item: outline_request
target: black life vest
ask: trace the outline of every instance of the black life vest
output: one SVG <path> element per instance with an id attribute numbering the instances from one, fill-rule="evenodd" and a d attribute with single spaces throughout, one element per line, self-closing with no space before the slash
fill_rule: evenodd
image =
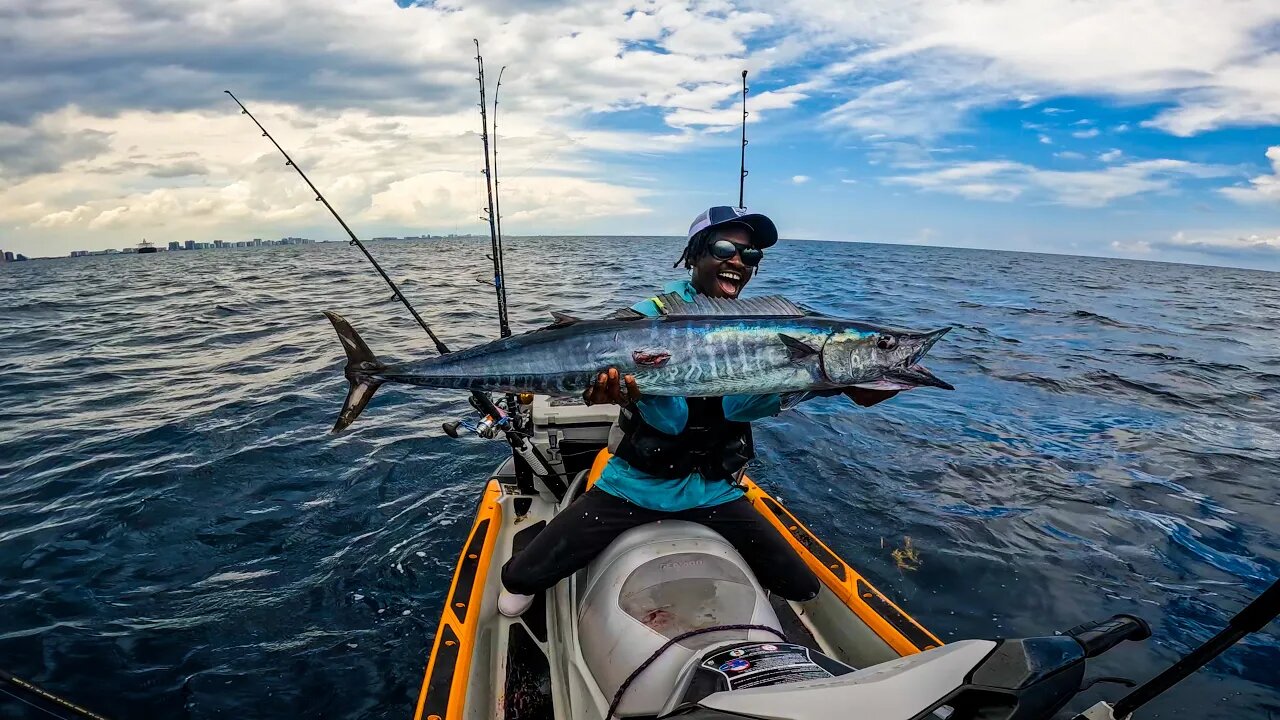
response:
<path id="1" fill-rule="evenodd" d="M 682 478 L 696 471 L 709 480 L 723 480 L 733 483 L 736 475 L 755 456 L 750 422 L 729 421 L 725 418 L 722 397 L 692 397 L 687 399 L 689 414 L 685 429 L 677 435 L 666 434 L 646 422 L 634 404 L 624 407 L 619 416 L 619 427 L 625 433 L 614 454 L 645 474 L 665 478 Z"/>

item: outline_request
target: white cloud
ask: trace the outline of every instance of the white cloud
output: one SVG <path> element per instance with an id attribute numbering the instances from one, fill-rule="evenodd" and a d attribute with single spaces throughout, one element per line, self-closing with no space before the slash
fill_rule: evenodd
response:
<path id="1" fill-rule="evenodd" d="M 1243 233 L 1203 232 L 1195 232 L 1181 231 L 1176 233 L 1167 241 L 1155 244 L 1166 249 L 1189 250 L 1207 254 L 1235 256 L 1248 255 L 1280 256 L 1280 229 L 1271 231 Z"/>
<path id="2" fill-rule="evenodd" d="M 0 41 L 6 64 L 0 83 L 0 223 L 41 241 L 119 240 L 153 227 L 200 237 L 270 228 L 285 234 L 326 223 L 310 196 L 218 91 L 238 89 L 352 222 L 423 228 L 477 224 L 481 198 L 472 37 L 483 41 L 491 82 L 505 60 L 500 126 L 505 216 L 516 233 L 520 223 L 570 223 L 563 209 L 582 202 L 609 214 L 642 213 L 665 192 L 671 178 L 631 164 L 635 155 L 732 148 L 741 117 L 739 71 L 751 69 L 751 122 L 829 106 L 819 122 L 780 123 L 783 133 L 814 128 L 874 139 L 866 162 L 898 166 L 894 183 L 989 200 L 1045 200 L 1085 207 L 1178 188 L 1180 181 L 1223 171 L 1173 160 L 1137 162 L 1102 152 L 1103 169 L 1062 173 L 1004 160 L 937 164 L 938 143 L 921 142 L 962 129 L 983 109 L 1021 107 L 1043 122 L 1026 125 L 1042 141 L 1099 131 L 1054 99 L 1070 95 L 1100 96 L 1138 107 L 1166 107 L 1146 124 L 1152 130 L 1185 135 L 1225 126 L 1280 121 L 1280 56 L 1274 50 L 1280 5 L 1273 0 L 1236 0 L 1229 13 L 1207 0 L 1107 2 L 1100 0 L 931 0 L 839 2 L 816 0 L 436 0 L 401 9 L 389 1 L 331 4 L 322 0 L 246 0 L 213 4 L 191 0 L 105 0 L 93 3 L 0 3 Z M 1240 201 L 1275 200 L 1277 173 L 1222 192 Z"/>
<path id="3" fill-rule="evenodd" d="M 928 190 L 954 194 L 973 199 L 1010 201 L 1020 196 L 1025 188 L 1019 177 L 1030 167 L 1018 163 L 1003 161 L 983 161 L 956 164 L 946 168 L 914 174 L 886 178 L 888 182 L 906 185 Z"/>
<path id="4" fill-rule="evenodd" d="M 1043 169 L 1022 163 L 1007 161 L 986 161 L 958 163 L 913 174 L 886 178 L 887 182 L 977 199 L 1011 202 L 1028 194 L 1047 197 L 1051 202 L 1076 207 L 1101 207 L 1119 199 L 1155 192 L 1165 192 L 1174 189 L 1178 179 L 1219 177 L 1230 173 L 1228 169 L 1169 159 L 1157 159 L 1116 165 L 1099 170 L 1060 171 Z"/>
<path id="5" fill-rule="evenodd" d="M 1120 255 L 1140 258 L 1163 257 L 1175 257 L 1179 259 L 1197 259 L 1247 265 L 1256 264 L 1265 267 L 1280 257 L 1280 229 L 1232 231 L 1215 230 L 1180 231 L 1165 239 L 1152 240 L 1142 239 L 1117 240 L 1110 242 L 1109 247 L 1112 252 Z"/>
<path id="6" fill-rule="evenodd" d="M 898 137 L 911 136 L 926 138 L 939 136 L 955 129 L 968 111 L 981 104 L 981 98 L 960 93 L 944 99 L 937 97 L 945 90 L 937 85 L 945 84 L 921 78 L 916 80 L 896 80 L 868 87 L 825 114 L 824 121 L 827 127 L 853 130 L 866 137 L 877 135 Z"/>
<path id="7" fill-rule="evenodd" d="M 491 100 L 500 62 L 512 60 L 503 78 L 499 125 L 505 219 L 517 233 L 520 223 L 557 223 L 578 204 L 612 214 L 644 213 L 649 191 L 627 173 L 621 157 L 731 144 L 713 135 L 741 122 L 739 72 L 744 66 L 761 74 L 797 55 L 786 37 L 753 53 L 746 42 L 775 22 L 770 14 L 714 0 L 668 3 L 615 0 L 437 2 L 402 9 L 390 1 L 332 5 L 321 0 L 244 0 L 226 5 L 180 0 L 158 6 L 146 0 L 108 0 L 81 6 L 0 4 L 0 47 L 4 47 L 5 71 L 0 80 L 0 221 L 46 252 L 60 253 L 92 237 L 99 245 L 128 239 L 146 228 L 161 228 L 180 236 L 234 236 L 253 226 L 285 234 L 327 223 L 314 202 L 220 90 L 236 89 L 352 223 L 394 223 L 417 227 L 477 226 L 482 201 L 473 37 L 480 37 L 487 58 Z M 751 121 L 794 106 L 807 96 L 800 90 L 777 88 L 751 93 Z M 600 130 L 597 117 L 649 109 L 669 130 Z"/>
<path id="8" fill-rule="evenodd" d="M 791 179 L 792 183 L 798 185 L 804 184 L 810 181 L 811 178 L 809 176 L 801 175 L 794 175 Z"/>
<path id="9" fill-rule="evenodd" d="M 1072 137 L 1084 139 L 1091 138 L 1098 136 L 1101 132 L 1096 128 L 1090 128 L 1086 130 L 1078 131 L 1072 133 Z"/>
<path id="10" fill-rule="evenodd" d="M 1053 144 L 1052 139 L 1046 135 L 1042 134 L 1038 136 L 1038 141 L 1042 144 Z"/>
<path id="11" fill-rule="evenodd" d="M 0 84 L 0 120 L 24 112 L 26 117 L 57 109 L 74 97 L 90 113 L 137 106 L 143 98 L 151 109 L 184 109 L 211 105 L 210 96 L 224 87 L 242 90 L 247 99 L 267 96 L 284 102 L 332 107 L 359 106 L 402 113 L 447 105 L 456 110 L 472 104 L 475 87 L 472 38 L 481 38 L 493 80 L 502 60 L 512 59 L 504 85 L 510 105 L 563 116 L 636 107 L 712 110 L 732 95 L 732 80 L 743 66 L 767 71 L 778 52 L 747 59 L 746 39 L 772 25 L 771 15 L 709 0 L 686 3 L 636 3 L 614 0 L 520 3 L 419 3 L 404 9 L 391 2 L 344 3 L 338 8 L 323 0 L 245 0 L 211 5 L 197 0 L 172 0 L 159 6 L 147 0 L 105 0 L 84 5 L 7 3 L 0 8 L 0 47 L 6 47 L 6 82 Z"/>
<path id="12" fill-rule="evenodd" d="M 0 182 L 7 180 L 11 181 L 31 175 L 58 171 L 66 164 L 79 160 L 92 158 L 104 152 L 110 138 L 102 132 L 80 128 L 66 122 L 66 117 L 46 116 L 28 126 L 0 122 Z"/>
<path id="13" fill-rule="evenodd" d="M 1239 0 L 1226 12 L 1215 2 L 1145 0 L 1117 3 L 1104 0 L 994 0 L 977 4 L 963 0 L 915 0 L 908 2 L 829 3 L 824 0 L 790 0 L 769 6 L 780 16 L 808 26 L 814 41 L 854 48 L 844 61 L 829 68 L 829 88 L 848 88 L 856 103 L 869 95 L 877 100 L 843 107 L 831 116 L 834 121 L 861 132 L 878 112 L 893 118 L 899 135 L 958 128 L 969 109 L 1014 101 L 1029 96 L 1089 95 L 1146 101 L 1159 98 L 1172 104 L 1146 124 L 1175 135 L 1189 135 L 1224 126 L 1280 123 L 1280 56 L 1265 45 L 1280 17 L 1280 4 L 1272 0 Z M 870 84 L 850 84 L 846 78 L 873 78 L 889 74 L 894 79 Z M 1052 115 L 1060 108 L 1045 108 Z"/>
<path id="14" fill-rule="evenodd" d="M 1251 178 L 1247 187 L 1231 187 L 1220 189 L 1221 193 L 1236 201 L 1254 203 L 1280 202 L 1280 145 L 1267 148 L 1266 157 L 1271 161 L 1272 171 L 1271 175 L 1261 175 Z"/>
<path id="15" fill-rule="evenodd" d="M 1063 151 L 1054 153 L 1054 157 L 1063 159 L 1076 160 L 1084 159 L 1084 155 L 1078 152 L 1072 151 Z"/>
<path id="16" fill-rule="evenodd" d="M 1114 148 L 1099 154 L 1099 160 L 1105 163 L 1112 163 L 1117 161 L 1123 156 L 1123 152 L 1119 149 Z"/>
<path id="17" fill-rule="evenodd" d="M 643 214 L 649 211 L 636 201 L 647 195 L 648 191 L 578 178 L 550 176 L 524 176 L 503 183 L 502 218 L 507 227 L 514 227 L 587 220 L 595 218 Z M 388 221 L 405 226 L 420 226 L 439 218 L 447 223 L 448 219 L 465 220 L 474 215 L 475 198 L 461 174 L 452 172 L 431 172 L 396 181 L 371 196 L 369 209 L 362 216 L 371 221 Z"/>
<path id="18" fill-rule="evenodd" d="M 24 224 L 51 237 L 89 233 L 107 241 L 129 240 L 137 234 L 162 230 L 177 237 L 207 238 L 243 234 L 245 228 L 271 228 L 278 236 L 327 222 L 310 193 L 249 121 L 239 113 L 125 112 L 112 117 L 94 116 L 72 108 L 39 119 L 40 128 L 74 127 L 107 140 L 93 155 L 66 160 L 60 171 L 0 179 L 0 222 Z M 356 224 L 385 223 L 409 227 L 476 227 L 484 203 L 483 176 L 474 169 L 481 161 L 478 120 L 467 113 L 389 116 L 357 110 L 313 114 L 289 105 L 261 104 L 252 108 L 348 220 Z M 612 152 L 646 144 L 654 151 L 684 147 L 685 137 L 566 129 L 542 118 L 515 111 L 506 115 L 500 153 L 504 219 L 515 233 L 523 226 L 562 223 L 568 219 L 644 213 L 648 189 L 614 179 L 585 152 Z"/>
<path id="19" fill-rule="evenodd" d="M 1111 250 L 1115 252 L 1127 255 L 1150 255 L 1153 251 L 1152 245 L 1149 241 L 1141 240 L 1123 241 L 1117 240 L 1110 243 Z"/>
<path id="20" fill-rule="evenodd" d="M 669 125 L 679 128 L 695 127 L 699 126 L 716 129 L 738 129 L 743 119 L 741 106 L 735 103 L 740 102 L 740 89 L 736 86 L 726 86 L 729 100 L 719 107 L 705 107 L 707 103 L 701 102 L 702 107 L 679 107 L 667 113 L 664 119 Z M 749 123 L 758 121 L 761 112 L 771 110 L 788 109 L 806 97 L 803 93 L 785 90 L 766 91 L 750 97 L 750 114 L 747 119 Z"/>

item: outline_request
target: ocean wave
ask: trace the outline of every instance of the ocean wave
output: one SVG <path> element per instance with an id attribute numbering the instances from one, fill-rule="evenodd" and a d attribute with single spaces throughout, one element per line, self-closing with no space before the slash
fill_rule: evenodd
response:
<path id="1" fill-rule="evenodd" d="M 14 322 L 0 323 L 0 477 L 0 575 L 22 579 L 0 588 L 0 650 L 15 673 L 77 687 L 77 697 L 111 699 L 139 717 L 200 716 L 391 718 L 411 713 L 438 614 L 483 481 L 505 453 L 503 444 L 443 438 L 439 423 L 470 413 L 464 393 L 413 389 L 381 391 L 349 432 L 328 434 L 345 391 L 340 346 L 318 309 L 337 308 L 387 357 L 416 357 L 430 350 L 422 332 L 353 248 L 324 246 L 103 259 L 96 264 L 47 262 L 0 274 L 0 289 Z M 831 397 L 757 424 L 753 478 L 780 496 L 825 542 L 943 638 L 1038 635 L 1123 611 L 1154 620 L 1161 642 L 1131 647 L 1125 659 L 1134 676 L 1147 677 L 1218 628 L 1280 567 L 1275 531 L 1275 477 L 1280 468 L 1280 344 L 1274 338 L 1280 275 L 1054 256 L 786 241 L 775 247 L 749 293 L 777 292 L 832 314 L 908 327 L 955 326 L 926 362 L 957 391 L 917 390 L 865 410 Z M 516 332 L 544 326 L 552 308 L 591 318 L 636 301 L 682 275 L 670 268 L 682 241 L 647 238 L 598 263 L 601 239 L 547 238 L 509 242 L 508 284 Z M 379 244 L 372 250 L 443 339 L 457 348 L 497 337 L 487 260 L 488 240 Z M 1276 635 L 1263 633 L 1187 681 L 1188 714 L 1216 713 L 1218 696 L 1276 697 Z M 920 556 L 914 570 L 893 562 L 907 537 Z M 1267 720 L 1258 703 L 1231 703 L 1236 718 Z M 902 267 L 934 268 L 899 283 Z"/>

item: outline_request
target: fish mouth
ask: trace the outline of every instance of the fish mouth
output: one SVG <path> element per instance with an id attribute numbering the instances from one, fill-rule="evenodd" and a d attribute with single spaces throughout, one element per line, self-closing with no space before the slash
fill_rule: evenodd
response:
<path id="1" fill-rule="evenodd" d="M 952 329 L 948 327 L 913 337 L 909 340 L 914 347 L 911 353 L 900 366 L 891 369 L 876 381 L 856 385 L 856 387 L 875 390 L 894 391 L 908 390 L 920 387 L 935 387 L 947 390 L 955 390 L 954 386 L 938 377 L 919 363 L 937 341 Z"/>
<path id="2" fill-rule="evenodd" d="M 954 386 L 939 378 L 923 366 L 917 363 L 903 369 L 891 373 L 889 377 L 896 381 L 915 387 L 935 387 L 947 390 L 955 390 Z"/>
<path id="3" fill-rule="evenodd" d="M 868 383 L 861 383 L 854 386 L 862 389 L 888 391 L 898 391 L 909 390 L 921 387 L 935 387 L 947 390 L 955 390 L 954 386 L 936 376 L 930 371 L 919 364 L 892 370 L 876 380 Z"/>

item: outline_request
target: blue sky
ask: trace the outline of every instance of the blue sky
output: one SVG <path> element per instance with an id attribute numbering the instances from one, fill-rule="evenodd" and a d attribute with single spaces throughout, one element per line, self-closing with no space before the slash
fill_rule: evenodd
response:
<path id="1" fill-rule="evenodd" d="M 505 225 L 509 234 L 680 234 L 702 207 L 736 201 L 738 73 L 751 70 L 747 205 L 774 216 L 784 237 L 950 245 L 1280 268 L 1280 3 L 1158 2 L 901 0 L 740 2 L 441 0 L 425 3 L 247 0 L 233 4 L 107 0 L 97 4 L 0 7 L 0 61 L 16 70 L 0 87 L 0 247 L 44 256 L 151 240 L 337 235 L 336 229 L 220 91 L 231 87 L 271 126 L 363 235 L 484 230 L 472 36 L 484 43 L 491 84 L 507 61 L 499 119 Z"/>

